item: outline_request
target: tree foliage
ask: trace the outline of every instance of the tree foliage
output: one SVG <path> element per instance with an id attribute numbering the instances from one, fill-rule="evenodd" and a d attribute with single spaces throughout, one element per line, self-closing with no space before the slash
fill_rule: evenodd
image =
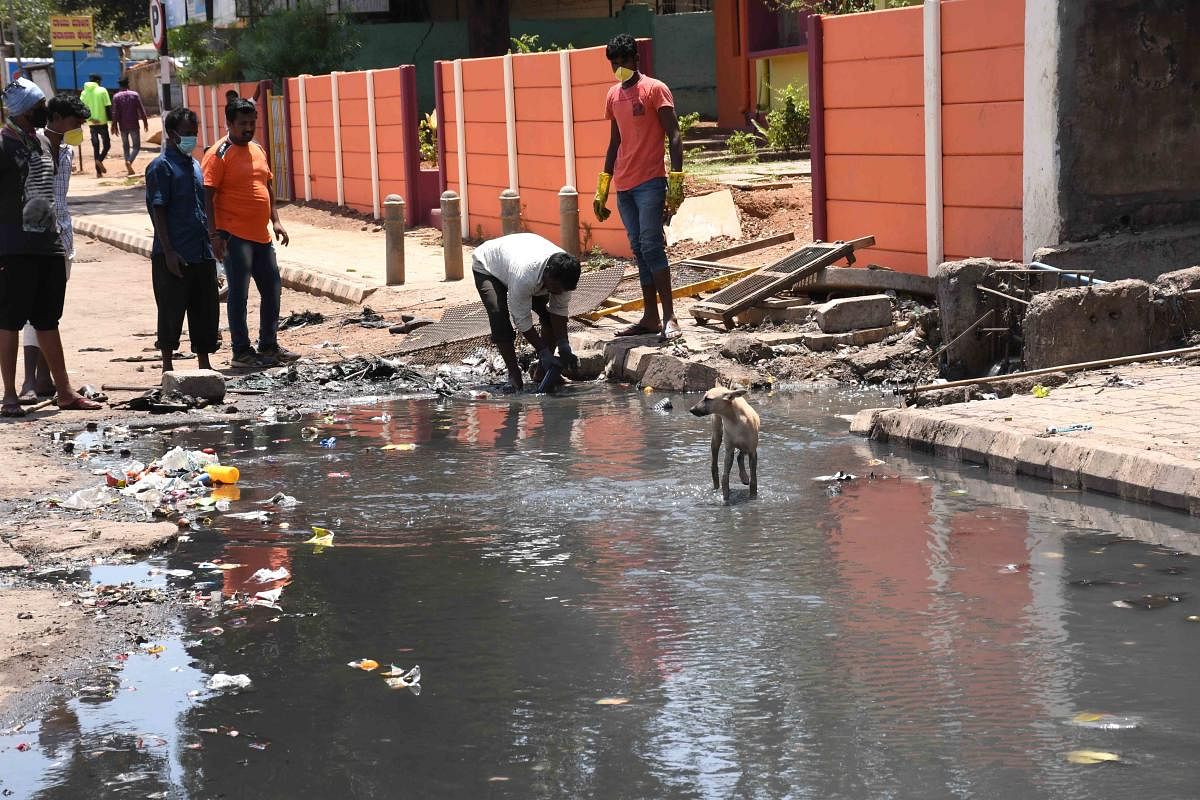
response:
<path id="1" fill-rule="evenodd" d="M 303 0 L 294 9 L 273 11 L 244 29 L 236 45 L 243 72 L 251 76 L 275 79 L 302 74 L 322 74 L 346 68 L 349 60 L 363 44 L 357 27 L 343 14 L 328 14 L 324 3 L 311 0 Z"/>
<path id="2" fill-rule="evenodd" d="M 179 71 L 182 81 L 204 84 L 230 82 L 239 79 L 242 67 L 234 39 L 240 29 L 216 30 L 208 22 L 194 22 L 168 31 L 169 49 L 172 55 L 186 57 L 186 66 Z"/>
<path id="3" fill-rule="evenodd" d="M 54 14 L 93 15 L 98 41 L 145 41 L 149 39 L 147 4 L 141 0 L 134 2 L 127 0 L 12 0 L 12 16 L 8 14 L 7 4 L 0 5 L 0 12 L 6 23 L 6 33 L 11 40 L 12 36 L 7 24 L 10 19 L 16 19 L 23 57 L 37 58 L 50 56 L 49 17 Z"/>

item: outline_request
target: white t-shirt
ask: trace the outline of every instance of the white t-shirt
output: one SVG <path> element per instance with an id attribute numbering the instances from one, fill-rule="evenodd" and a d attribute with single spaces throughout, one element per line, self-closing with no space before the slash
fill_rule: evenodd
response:
<path id="1" fill-rule="evenodd" d="M 476 248 L 473 253 L 473 270 L 493 276 L 506 286 L 510 314 L 518 331 L 524 332 L 533 327 L 532 300 L 534 296 L 549 295 L 548 308 L 551 313 L 567 317 L 571 293 L 551 294 L 542 283 L 546 262 L 550 256 L 563 250 L 545 238 L 532 233 L 516 233 L 490 240 Z"/>

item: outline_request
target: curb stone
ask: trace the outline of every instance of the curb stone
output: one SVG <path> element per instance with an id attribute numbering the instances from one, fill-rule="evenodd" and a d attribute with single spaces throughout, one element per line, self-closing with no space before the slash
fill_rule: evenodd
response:
<path id="1" fill-rule="evenodd" d="M 279 265 L 282 285 L 287 288 L 330 298 L 339 302 L 356 305 L 360 304 L 380 287 L 373 286 L 313 271 L 301 265 L 280 260 Z M 151 237 L 96 223 L 84 218 L 75 218 L 72 223 L 76 233 L 88 236 L 126 251 L 150 258 L 153 241 Z"/>

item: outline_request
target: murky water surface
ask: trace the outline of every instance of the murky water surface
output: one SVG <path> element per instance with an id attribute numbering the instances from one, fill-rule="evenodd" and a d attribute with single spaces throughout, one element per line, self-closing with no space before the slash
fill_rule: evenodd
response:
<path id="1" fill-rule="evenodd" d="M 175 435 L 175 443 L 215 447 L 243 472 L 235 513 L 284 490 L 302 502 L 265 523 L 220 518 L 149 571 L 144 565 L 95 572 L 94 580 L 217 582 L 227 595 L 284 586 L 280 608 L 194 609 L 158 655 L 135 653 L 82 694 L 0 741 L 0 788 L 17 797 L 320 798 L 1176 798 L 1196 796 L 1200 706 L 1195 684 L 1200 655 L 1200 598 L 1195 594 L 1197 525 L 1187 518 L 1025 483 L 989 481 L 985 472 L 904 454 L 846 435 L 842 415 L 869 401 L 833 395 L 784 394 L 762 399 L 761 497 L 724 507 L 708 484 L 707 424 L 679 408 L 667 415 L 650 410 L 655 398 L 591 388 L 569 397 L 493 404 L 416 400 L 341 409 L 320 425 L 332 448 L 301 439 L 300 423 L 237 426 Z M 389 688 L 378 673 L 391 665 L 422 668 L 421 693 Z M 1135 718 L 1133 730 L 1098 730 L 1071 723 L 1089 711 Z M 211 692 L 207 681 L 215 673 L 247 674 L 253 685 L 241 693 Z M 1115 753 L 1120 763 L 1072 764 L 1066 754 L 1082 749 Z M 314 524 L 336 533 L 332 548 L 303 544 Z M 282 567 L 291 582 L 254 583 L 253 572 Z M 812 480 L 840 469 L 861 477 L 837 486 Z M 243 565 L 221 573 L 204 572 L 195 564 L 215 559 Z M 1168 593 L 1150 609 L 1113 604 Z M 346 666 L 365 657 L 382 664 L 373 674 Z M 195 577 L 163 576 L 165 569 L 196 569 Z"/>

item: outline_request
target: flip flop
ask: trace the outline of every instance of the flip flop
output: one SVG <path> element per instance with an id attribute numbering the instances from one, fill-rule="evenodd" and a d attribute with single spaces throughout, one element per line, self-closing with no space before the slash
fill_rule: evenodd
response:
<path id="1" fill-rule="evenodd" d="M 75 400 L 65 405 L 58 403 L 57 406 L 60 410 L 81 411 L 99 410 L 103 408 L 102 404 L 83 397 L 77 397 Z"/>
<path id="2" fill-rule="evenodd" d="M 18 404 L 13 403 L 0 406 L 0 417 L 11 418 L 17 418 L 26 416 L 27 412 L 23 407 Z"/>
<path id="3" fill-rule="evenodd" d="M 21 393 L 18 397 L 17 403 L 23 406 L 36 404 L 39 400 L 39 397 L 36 392 L 29 390 Z"/>
<path id="4" fill-rule="evenodd" d="M 639 323 L 635 323 L 620 331 L 615 334 L 616 337 L 624 337 L 650 335 L 658 333 L 658 331 L 645 327 Z"/>
<path id="5" fill-rule="evenodd" d="M 673 321 L 667 323 L 662 334 L 660 334 L 660 341 L 664 342 L 676 339 L 682 336 L 682 331 L 677 323 Z"/>

